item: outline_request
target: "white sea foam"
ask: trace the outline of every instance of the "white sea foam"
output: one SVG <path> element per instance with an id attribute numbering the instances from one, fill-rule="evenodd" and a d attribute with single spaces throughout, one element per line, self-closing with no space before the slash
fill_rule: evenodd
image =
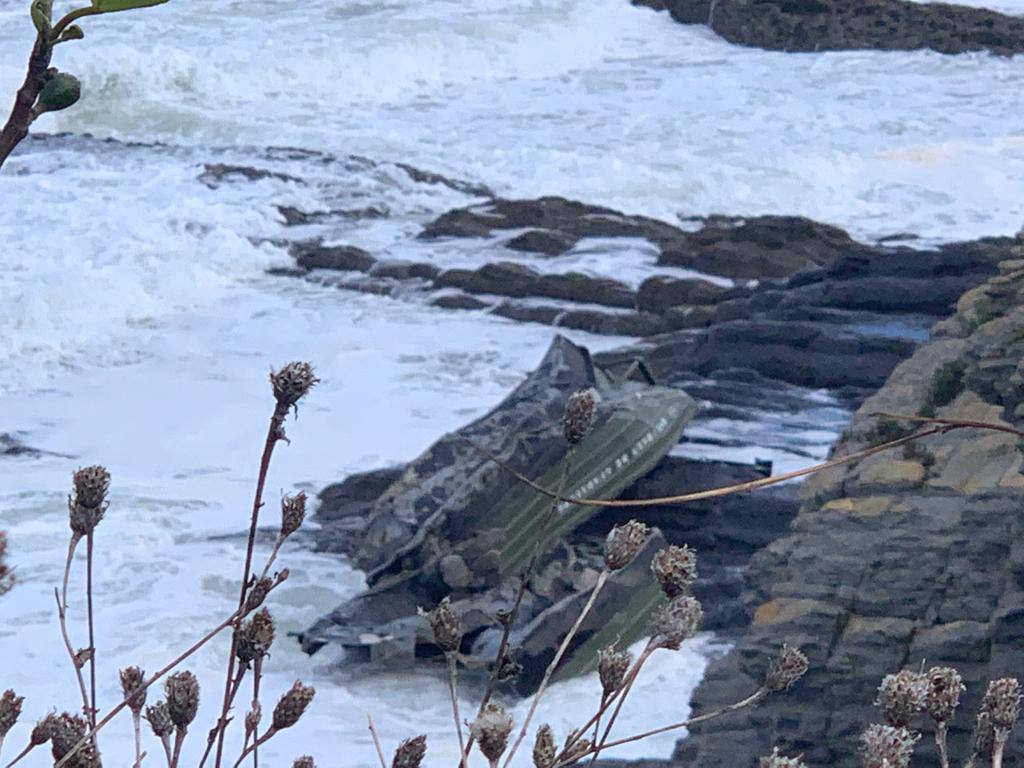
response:
<path id="1" fill-rule="evenodd" d="M 409 459 L 442 433 L 491 407 L 540 357 L 554 331 L 474 313 L 455 313 L 261 276 L 288 258 L 266 238 L 321 235 L 367 248 L 379 256 L 471 265 L 484 256 L 474 244 L 419 244 L 411 239 L 422 222 L 473 197 L 412 180 L 396 166 L 263 151 L 274 144 L 413 164 L 486 184 L 509 196 L 556 194 L 648 215 L 799 213 L 846 227 L 862 238 L 909 231 L 937 240 L 1016 232 L 1024 209 L 1024 143 L 1016 127 L 1024 106 L 1024 59 L 986 56 L 858 52 L 795 56 L 734 48 L 700 27 L 685 27 L 622 0 L 393 0 L 225 1 L 215 5 L 174 0 L 156 9 L 84 21 L 87 40 L 59 47 L 54 63 L 84 80 L 83 103 L 35 127 L 162 144 L 158 147 L 55 138 L 27 143 L 0 177 L 0 429 L 25 432 L 29 443 L 69 456 L 0 461 L 0 528 L 8 531 L 21 585 L 0 602 L 0 684 L 31 693 L 25 711 L 36 716 L 52 704 L 74 708 L 74 688 L 57 639 L 49 589 L 58 579 L 65 539 L 64 501 L 70 472 L 79 464 L 103 461 L 115 472 L 114 500 L 98 551 L 102 699 L 114 700 L 114 667 L 130 662 L 153 668 L 225 613 L 233 592 L 240 547 L 233 534 L 242 530 L 267 406 L 265 370 L 290 358 L 316 361 L 325 381 L 291 429 L 295 442 L 276 459 L 269 489 L 316 488 L 347 473 Z M 419 676 L 367 681 L 340 678 L 329 655 L 308 660 L 283 638 L 267 683 L 267 702 L 299 675 L 318 686 L 318 702 L 303 730 L 264 753 L 276 765 L 306 750 L 360 767 L 374 762 L 362 717 L 372 710 L 388 746 L 416 730 L 427 729 L 437 764 L 451 765 L 451 740 L 440 681 Z M 273 605 L 286 630 L 298 630 L 359 588 L 361 576 L 336 560 L 295 546 L 284 553 L 294 575 Z M 836 410 L 825 397 L 822 418 L 788 430 L 783 446 L 769 428 L 721 421 L 693 434 L 719 444 L 743 430 L 750 449 L 694 443 L 683 452 L 737 459 L 769 456 L 788 463 L 823 452 Z M 681 716 L 708 654 L 706 638 L 679 655 L 664 655 L 622 721 L 622 733 Z M 562 265 L 513 254 L 540 269 L 571 267 L 636 283 L 651 271 L 654 254 L 646 244 L 583 243 Z M 11 94 L 21 79 L 33 30 L 22 2 L 0 4 L 0 93 Z M 286 231 L 277 205 L 313 210 L 382 208 L 390 217 Z M 303 179 L 225 183 L 212 190 L 197 179 L 205 162 L 252 164 Z M 589 678 L 558 686 L 550 706 L 580 712 L 596 683 Z M 197 659 L 204 687 L 204 723 L 212 719 L 220 648 Z M 128 729 L 119 723 L 106 736 L 110 764 L 127 764 Z M 668 755 L 673 736 L 627 753 Z M 619 342 L 574 334 L 597 348 Z"/>

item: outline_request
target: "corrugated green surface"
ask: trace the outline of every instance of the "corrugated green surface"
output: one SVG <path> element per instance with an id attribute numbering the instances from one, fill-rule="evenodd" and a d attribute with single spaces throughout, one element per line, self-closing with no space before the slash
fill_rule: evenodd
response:
<path id="1" fill-rule="evenodd" d="M 682 391 L 659 387 L 621 393 L 622 404 L 579 445 L 573 456 L 563 496 L 583 498 L 614 498 L 657 463 L 679 440 L 684 428 L 696 412 L 696 403 Z M 593 514 L 596 509 L 562 502 L 553 510 L 550 498 L 519 484 L 496 504 L 495 517 L 507 520 L 500 568 L 504 577 L 518 574 L 526 566 L 538 541 L 542 552 Z M 554 466 L 536 481 L 552 490 L 558 487 L 563 471 L 562 466 Z"/>

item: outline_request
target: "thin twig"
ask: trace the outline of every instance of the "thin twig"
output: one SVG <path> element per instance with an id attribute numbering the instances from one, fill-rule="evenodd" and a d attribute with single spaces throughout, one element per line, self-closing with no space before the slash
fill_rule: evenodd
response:
<path id="1" fill-rule="evenodd" d="M 766 689 L 760 689 L 752 695 L 738 702 L 721 708 L 712 712 L 691 718 L 684 721 L 665 726 L 599 745 L 595 745 L 579 756 L 582 757 L 592 753 L 597 754 L 606 749 L 637 741 L 667 732 L 684 728 L 711 720 L 755 704 L 767 695 Z"/>
<path id="2" fill-rule="evenodd" d="M 13 760 L 6 764 L 5 768 L 12 768 L 26 756 L 29 754 L 36 745 L 30 742 Z"/>
<path id="3" fill-rule="evenodd" d="M 57 603 L 59 626 L 63 641 L 74 670 L 83 702 L 83 711 L 89 718 L 91 707 L 88 694 L 78 658 L 68 634 L 66 617 L 68 588 L 74 552 L 80 537 L 76 534 L 72 534 L 69 543 L 68 552 L 60 592 L 55 587 L 54 592 Z"/>
<path id="4" fill-rule="evenodd" d="M 539 687 L 534 696 L 529 709 L 514 743 L 509 751 L 504 763 L 504 768 L 508 768 L 514 755 L 524 739 L 529 725 L 543 695 L 554 672 L 586 617 L 592 608 L 599 594 L 603 588 L 610 574 L 609 569 L 603 569 L 600 574 L 596 583 L 587 601 L 570 630 L 563 639 L 554 657 L 547 667 Z"/>
<path id="5" fill-rule="evenodd" d="M 963 428 L 989 429 L 1017 434 L 1024 436 L 1024 432 L 985 422 L 956 423 L 943 421 L 941 426 L 923 430 L 901 438 L 811 466 L 785 473 L 737 484 L 684 494 L 644 499 L 619 499 L 615 500 L 573 497 L 566 497 L 551 490 L 524 475 L 482 447 L 470 441 L 473 447 L 525 485 L 554 500 L 579 506 L 596 507 L 643 507 L 667 504 L 673 504 L 719 497 L 759 489 L 853 462 L 928 437 Z"/>
<path id="6" fill-rule="evenodd" d="M 251 708 L 251 712 L 261 712 L 259 701 L 262 666 L 262 658 L 258 656 L 253 661 L 253 698 Z M 255 747 L 253 750 L 253 768 L 258 768 L 258 751 Z M 255 739 L 255 728 L 253 734 Z M 277 549 L 275 546 L 275 554 Z"/>
<path id="7" fill-rule="evenodd" d="M 103 11 L 93 6 L 76 9 L 68 13 L 63 17 L 53 26 L 50 37 L 51 40 L 56 41 L 67 27 L 79 19 L 85 17 L 102 13 Z"/>
<path id="8" fill-rule="evenodd" d="M 143 683 L 142 688 L 147 689 L 184 661 L 203 647 L 218 634 L 236 621 L 242 611 L 235 611 L 231 615 L 159 670 Z M 86 734 L 61 758 L 54 764 L 53 768 L 61 768 L 65 765 L 78 753 L 81 748 L 101 730 L 118 714 L 124 709 L 128 707 L 129 697 L 126 697 L 98 721 L 96 727 L 92 729 Z"/>
<path id="9" fill-rule="evenodd" d="M 186 729 L 179 727 L 175 729 L 175 736 L 171 762 L 171 768 L 178 768 L 180 757 L 180 753 L 186 733 L 187 733 Z"/>
<path id="10" fill-rule="evenodd" d="M 457 697 L 457 677 L 456 654 L 453 652 L 446 652 L 447 672 L 448 684 L 450 696 L 452 712 L 459 745 L 460 763 L 460 768 L 466 768 L 466 764 L 465 743 L 463 735 Z"/>
<path id="11" fill-rule="evenodd" d="M 379 740 L 372 717 L 368 712 L 367 714 L 368 728 L 380 762 L 381 768 L 387 768 L 386 759 Z"/>
<path id="12" fill-rule="evenodd" d="M 142 761 L 143 757 L 141 749 L 141 716 L 140 711 L 132 709 L 132 715 L 135 751 L 135 760 L 133 764 L 133 768 L 141 768 Z"/>
<path id="13" fill-rule="evenodd" d="M 94 633 L 93 591 L 93 555 L 94 533 L 92 529 L 87 533 L 86 540 L 87 566 L 86 573 L 86 594 L 87 616 L 89 650 L 90 690 L 90 699 L 88 715 L 90 726 L 95 729 L 96 719 L 96 651 Z"/>
<path id="14" fill-rule="evenodd" d="M 557 510 L 558 503 L 557 499 L 552 502 L 548 515 L 545 519 L 528 564 L 520 575 L 519 584 L 511 608 L 505 621 L 495 660 L 494 666 L 477 710 L 477 717 L 482 715 L 496 688 L 505 657 L 508 651 L 511 630 L 518 615 L 528 584 L 540 555 L 540 544 L 546 535 L 551 521 Z M 559 496 L 563 493 L 565 488 L 575 452 L 575 446 L 570 446 L 563 460 L 558 489 Z M 461 757 L 464 764 L 467 761 L 476 737 L 471 731 Z"/>
<path id="15" fill-rule="evenodd" d="M 242 575 L 238 605 L 240 613 L 244 607 L 248 589 L 256 536 L 265 483 L 273 451 L 277 441 L 283 438 L 283 423 L 288 410 L 277 404 L 270 421 L 261 457 L 253 503 Z M 232 693 L 237 637 L 234 633 L 231 639 L 223 702 L 217 726 L 217 745 L 214 766 L 220 768 L 223 757 L 224 738 L 229 714 L 233 699 Z"/>
<path id="16" fill-rule="evenodd" d="M 992 768 L 1002 768 L 1003 756 L 1005 746 L 1009 733 L 1008 729 L 996 728 L 994 734 L 994 738 L 992 756 Z"/>
<path id="17" fill-rule="evenodd" d="M 238 768 L 248 754 L 265 743 L 279 731 L 271 724 L 263 736 L 255 739 L 253 744 L 244 749 L 233 765 L 233 768 Z"/>
<path id="18" fill-rule="evenodd" d="M 207 738 L 207 744 L 199 765 L 201 766 L 208 757 L 215 743 L 217 734 L 219 733 L 220 725 L 220 720 L 210 731 Z M 236 673 L 235 679 L 233 684 L 234 688 L 231 694 L 231 700 L 234 700 L 243 681 L 247 669 L 244 665 L 240 665 Z"/>
<path id="19" fill-rule="evenodd" d="M 606 743 L 612 729 L 623 706 L 643 666 L 657 648 L 652 638 L 648 642 L 621 688 L 616 706 L 601 736 L 600 744 L 596 743 L 592 745 L 593 755 L 590 765 L 592 766 Z"/>
<path id="20" fill-rule="evenodd" d="M 949 768 L 949 763 L 947 743 L 947 733 L 948 729 L 946 721 L 940 721 L 936 724 L 936 728 L 934 736 L 940 760 L 940 768 Z"/>

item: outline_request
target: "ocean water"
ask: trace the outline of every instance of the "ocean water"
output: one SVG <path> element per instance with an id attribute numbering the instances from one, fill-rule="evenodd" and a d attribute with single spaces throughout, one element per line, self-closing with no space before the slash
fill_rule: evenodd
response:
<path id="1" fill-rule="evenodd" d="M 175 0 L 160 8 L 83 22 L 87 40 L 58 48 L 55 64 L 81 77 L 86 95 L 73 110 L 38 121 L 38 132 L 71 134 L 27 142 L 0 175 L 0 426 L 49 454 L 0 461 L 0 528 L 7 531 L 20 585 L 0 602 L 0 683 L 26 694 L 26 720 L 77 704 L 73 679 L 59 642 L 52 598 L 66 551 L 66 497 L 75 467 L 104 462 L 114 474 L 111 508 L 98 533 L 96 587 L 101 700 L 116 701 L 116 668 L 133 662 L 153 670 L 230 611 L 259 451 L 271 405 L 266 372 L 291 359 L 312 360 L 324 380 L 288 427 L 293 444 L 279 447 L 268 484 L 268 516 L 281 492 L 316 489 L 351 472 L 409 460 L 439 436 L 494 405 L 541 358 L 554 330 L 266 276 L 267 267 L 288 265 L 286 252 L 266 241 L 287 236 L 278 205 L 317 210 L 380 208 L 386 218 L 344 220 L 300 233 L 358 245 L 386 257 L 469 264 L 484 251 L 478 244 L 420 244 L 411 239 L 423 221 L 474 198 L 448 188 L 414 181 L 397 162 L 484 184 L 507 196 L 561 195 L 667 219 L 714 212 L 802 214 L 839 225 L 866 239 L 907 231 L 929 242 L 1016 232 L 1024 218 L 1024 60 L 984 56 L 856 52 L 795 56 L 732 48 L 701 27 L 685 27 L 622 0 L 313 0 L 300 4 L 239 0 L 212 5 Z M 310 752 L 324 765 L 373 766 L 365 715 L 372 714 L 388 750 L 405 736 L 428 732 L 430 765 L 451 765 L 455 749 L 442 682 L 429 672 L 366 679 L 339 670 L 329 652 L 307 659 L 285 638 L 360 588 L 360 574 L 295 542 L 281 556 L 293 575 L 270 603 L 281 627 L 264 688 L 264 708 L 298 676 L 319 690 L 303 726 L 274 739 L 262 752 L 270 766 Z M 679 653 L 659 655 L 620 722 L 621 734 L 682 718 L 716 642 L 701 636 Z M 587 243 L 572 258 L 573 267 L 639 282 L 657 255 L 645 244 Z M 0 94 L 14 93 L 33 34 L 23 2 L 0 2 Z M 561 736 L 596 697 L 596 681 L 584 678 L 557 685 L 541 712 Z M 224 644 L 214 643 L 191 662 L 203 685 L 202 722 L 185 751 L 191 760 L 214 716 Z M 807 419 L 789 440 L 790 458 L 823 456 L 837 426 L 833 404 L 818 392 L 826 417 Z M 250 164 L 296 177 L 206 186 L 196 178 L 212 162 Z M 778 433 L 751 427 L 744 449 L 717 448 L 716 458 L 786 457 Z M 109 766 L 129 760 L 130 726 L 114 723 L 101 738 Z M 666 756 L 676 738 L 671 734 L 618 751 L 619 756 Z M 83 645 L 81 589 L 72 590 L 73 637 Z M 626 340 L 571 333 L 597 350 Z M 6 749 L 19 748 L 27 728 L 17 727 Z M 715 439 L 734 430 L 730 424 L 708 424 Z"/>

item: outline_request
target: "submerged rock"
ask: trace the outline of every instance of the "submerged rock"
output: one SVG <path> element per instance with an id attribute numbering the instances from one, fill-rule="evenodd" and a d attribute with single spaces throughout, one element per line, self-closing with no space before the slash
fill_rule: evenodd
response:
<path id="1" fill-rule="evenodd" d="M 687 24 L 706 24 L 729 42 L 768 49 L 795 52 L 858 49 L 896 50 L 932 49 L 941 53 L 954 54 L 972 51 L 988 51 L 996 54 L 1009 55 L 1024 52 L 1024 19 L 981 8 L 940 3 L 922 3 L 898 0 L 732 0 L 660 0 L 641 4 L 667 9 L 675 20 Z"/>

